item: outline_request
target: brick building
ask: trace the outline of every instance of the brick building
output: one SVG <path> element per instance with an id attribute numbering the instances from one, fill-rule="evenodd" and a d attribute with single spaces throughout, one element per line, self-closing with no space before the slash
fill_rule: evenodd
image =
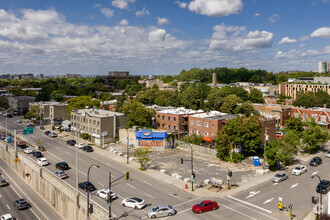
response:
<path id="1" fill-rule="evenodd" d="M 293 107 L 291 109 L 291 113 L 292 117 L 298 118 L 301 117 L 303 121 L 312 117 L 315 118 L 315 119 L 319 125 L 328 129 L 330 128 L 330 109 L 325 106 L 324 107 L 324 108 L 315 107 L 313 108 Z"/>
<path id="2" fill-rule="evenodd" d="M 276 126 L 277 120 L 274 118 L 265 118 L 260 116 L 259 119 L 261 126 L 260 130 L 261 132 L 260 136 L 261 140 L 261 143 L 264 144 L 267 142 L 265 141 L 271 141 L 275 139 L 276 139 Z"/>

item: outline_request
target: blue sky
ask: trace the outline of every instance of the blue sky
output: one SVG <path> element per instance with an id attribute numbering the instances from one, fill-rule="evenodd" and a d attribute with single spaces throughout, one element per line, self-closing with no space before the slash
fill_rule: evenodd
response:
<path id="1" fill-rule="evenodd" d="M 330 61 L 330 0 L 162 0 L 13 0 L 9 1 L 0 1 L 0 73 L 43 73 L 48 75 L 72 73 L 106 75 L 108 71 L 128 71 L 135 75 L 179 74 L 182 69 L 226 67 L 233 68 L 263 69 L 274 72 L 292 70 L 302 70 L 306 71 L 317 70 L 319 61 Z"/>

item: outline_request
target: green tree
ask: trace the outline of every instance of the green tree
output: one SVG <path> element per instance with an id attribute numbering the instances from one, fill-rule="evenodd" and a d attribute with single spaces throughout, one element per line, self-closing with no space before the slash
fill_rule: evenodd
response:
<path id="1" fill-rule="evenodd" d="M 262 92 L 257 89 L 256 89 L 252 87 L 250 87 L 250 93 L 248 95 L 248 100 L 249 100 L 253 103 L 265 103 L 265 102 Z"/>
<path id="2" fill-rule="evenodd" d="M 94 108 L 92 107 L 99 108 L 100 106 L 100 101 L 95 99 L 93 99 L 89 96 L 78 96 L 80 97 L 75 97 L 67 101 L 68 105 L 67 104 L 66 110 L 69 116 L 70 114 L 71 116 L 71 111 L 75 109 L 82 109 L 86 108 L 87 105 L 90 108 Z"/>
<path id="3" fill-rule="evenodd" d="M 234 111 L 236 115 L 237 114 L 242 114 L 246 116 L 247 117 L 249 117 L 251 115 L 260 115 L 259 112 L 254 109 L 251 102 L 247 101 L 245 102 L 244 102 L 236 107 Z"/>
<path id="4" fill-rule="evenodd" d="M 303 123 L 300 117 L 298 118 L 294 117 L 290 117 L 289 120 L 286 121 L 286 128 L 289 130 L 296 132 L 298 134 L 299 134 L 304 130 L 303 127 Z"/>
<path id="5" fill-rule="evenodd" d="M 241 99 L 235 95 L 230 95 L 228 96 L 223 99 L 223 103 L 220 109 L 221 111 L 221 112 L 233 114 L 235 113 L 235 110 L 238 105 L 241 101 Z"/>
<path id="6" fill-rule="evenodd" d="M 286 96 L 282 94 L 279 94 L 277 97 L 277 104 L 283 104 L 281 103 L 285 104 L 287 99 L 291 99 L 291 97 L 290 96 Z"/>
<path id="7" fill-rule="evenodd" d="M 192 135 L 186 136 L 182 139 L 182 141 L 197 145 L 199 145 L 205 142 L 204 141 L 204 140 L 202 136 L 201 135 L 193 134 Z"/>
<path id="8" fill-rule="evenodd" d="M 230 159 L 230 149 L 231 143 L 230 139 L 228 135 L 224 133 L 218 132 L 215 138 L 215 148 L 217 151 L 216 157 L 220 159 L 220 160 L 227 161 Z"/>
<path id="9" fill-rule="evenodd" d="M 135 150 L 134 156 L 140 164 L 140 168 L 139 169 L 143 171 L 146 170 L 146 166 L 150 160 L 149 155 L 151 152 L 150 150 L 146 149 L 139 148 Z"/>
<path id="10" fill-rule="evenodd" d="M 221 90 L 225 97 L 231 95 L 235 95 L 241 99 L 243 101 L 249 100 L 248 99 L 248 93 L 243 87 L 229 86 L 224 86 L 226 87 L 222 87 Z"/>
<path id="11" fill-rule="evenodd" d="M 8 99 L 5 97 L 0 97 L 0 107 L 6 109 L 8 109 L 9 108 Z"/>
<path id="12" fill-rule="evenodd" d="M 328 131 L 323 128 L 319 126 L 314 118 L 310 118 L 305 124 L 306 129 L 302 132 L 302 135 L 303 149 L 305 152 L 312 153 L 317 151 L 319 145 L 324 143 L 329 139 L 329 135 Z"/>
<path id="13" fill-rule="evenodd" d="M 40 120 L 40 113 L 39 106 L 37 105 L 33 105 L 35 106 L 30 107 L 29 111 L 26 113 L 24 118 L 29 119 L 36 118 L 36 120 Z"/>
<path id="14" fill-rule="evenodd" d="M 126 127 L 138 126 L 141 127 L 151 127 L 151 118 L 155 115 L 154 111 L 145 107 L 144 107 L 142 103 L 137 101 L 138 100 L 131 100 L 131 101 L 124 103 L 121 108 L 121 112 L 126 115 L 127 115 L 128 119 L 128 121 Z"/>
<path id="15" fill-rule="evenodd" d="M 330 96 L 327 92 L 320 90 L 319 92 L 318 90 L 315 94 L 315 95 L 319 101 L 318 104 L 319 107 L 323 107 L 325 105 L 329 107 L 330 107 Z"/>
<path id="16" fill-rule="evenodd" d="M 301 106 L 307 108 L 314 107 L 318 106 L 319 101 L 315 94 L 316 93 L 310 92 L 306 92 L 308 93 L 302 93 L 298 95 L 293 103 L 294 106 Z"/>
<path id="17" fill-rule="evenodd" d="M 186 108 L 191 109 L 198 109 L 199 105 L 199 94 L 198 92 L 193 86 L 189 86 L 188 88 L 183 91 L 180 95 L 181 104 Z"/>
<path id="18" fill-rule="evenodd" d="M 86 141 L 92 136 L 90 134 L 86 133 L 82 133 L 81 136 L 85 141 Z M 86 142 L 85 142 L 85 143 L 86 143 Z"/>
<path id="19" fill-rule="evenodd" d="M 207 97 L 207 101 L 206 106 L 207 110 L 216 110 L 220 111 L 220 109 L 223 103 L 223 98 L 225 97 L 221 90 L 221 89 L 217 88 L 217 87 L 212 89 Z"/>
<path id="20" fill-rule="evenodd" d="M 52 99 L 59 102 L 63 102 L 65 99 L 64 97 L 65 93 L 61 90 L 56 90 L 52 92 L 50 96 L 51 96 L 51 100 Z"/>

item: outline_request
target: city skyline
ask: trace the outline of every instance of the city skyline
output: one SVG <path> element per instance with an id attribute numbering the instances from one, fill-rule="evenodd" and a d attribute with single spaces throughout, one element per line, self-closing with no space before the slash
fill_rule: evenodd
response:
<path id="1" fill-rule="evenodd" d="M 194 67 L 205 68 L 225 67 L 232 68 L 264 69 L 273 72 L 292 70 L 318 71 L 318 61 L 330 61 L 330 32 L 328 11 L 330 4 L 329 0 L 293 1 L 231 0 L 151 1 L 145 0 L 79 1 L 73 0 L 68 3 L 63 1 L 27 1 L 18 0 L 10 2 L 0 2 L 0 73 L 40 73 L 48 75 L 71 73 L 106 75 L 109 70 L 128 71 L 134 75 L 156 75 L 161 74 L 178 75 L 183 68 L 187 70 Z"/>

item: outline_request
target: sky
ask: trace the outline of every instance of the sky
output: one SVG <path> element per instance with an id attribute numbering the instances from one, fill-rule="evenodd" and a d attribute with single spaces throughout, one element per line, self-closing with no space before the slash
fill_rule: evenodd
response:
<path id="1" fill-rule="evenodd" d="M 0 74 L 11 73 L 29 73 L 51 75 L 71 73 L 94 75 L 106 75 L 108 71 L 128 71 L 133 75 L 178 75 L 183 69 L 188 70 L 194 67 L 202 68 L 213 68 L 217 67 L 261 69 L 276 73 L 280 71 L 297 70 L 307 71 L 318 70 L 318 61 L 330 61 L 330 0 L 161 0 L 7 0 L 0 2 Z"/>

